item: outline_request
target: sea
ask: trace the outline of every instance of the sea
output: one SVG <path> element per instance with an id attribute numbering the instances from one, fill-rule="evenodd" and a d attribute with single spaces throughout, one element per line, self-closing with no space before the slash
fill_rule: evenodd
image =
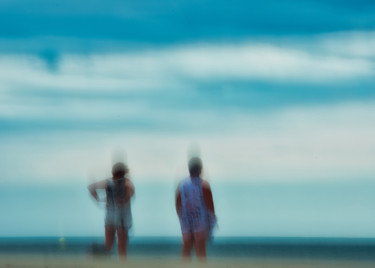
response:
<path id="1" fill-rule="evenodd" d="M 375 260 L 375 239 L 371 238 L 320 238 L 282 237 L 216 237 L 209 241 L 207 247 L 207 253 L 209 257 L 220 258 L 286 258 L 322 259 L 365 260 L 371 261 Z M 0 237 L 0 255 L 23 254 L 80 256 L 89 255 L 99 255 L 104 254 L 104 237 Z M 128 256 L 144 258 L 151 257 L 179 257 L 182 242 L 180 237 L 130 237 L 128 247 Z M 116 256 L 116 246 L 114 246 L 110 255 Z"/>

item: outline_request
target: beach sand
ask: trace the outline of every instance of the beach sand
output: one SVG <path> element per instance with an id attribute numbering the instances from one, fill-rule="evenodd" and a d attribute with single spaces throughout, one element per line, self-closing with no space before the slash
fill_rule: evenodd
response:
<path id="1" fill-rule="evenodd" d="M 198 263 L 195 259 L 190 263 L 182 262 L 178 259 L 172 258 L 149 258 L 145 259 L 139 258 L 129 258 L 125 262 L 121 261 L 116 258 L 92 258 L 88 257 L 84 258 L 71 257 L 37 256 L 34 255 L 30 256 L 17 256 L 15 255 L 9 256 L 0 255 L 0 268 L 16 268 L 23 267 L 34 268 L 38 267 L 47 268 L 82 268 L 95 268 L 104 267 L 108 268 L 125 267 L 141 268 L 146 267 L 164 268 L 181 267 L 192 267 L 225 268 L 234 267 L 239 268 L 243 267 L 262 268 L 276 268 L 280 267 L 285 268 L 361 268 L 371 268 L 375 267 L 375 261 L 347 260 L 297 259 L 282 259 L 250 258 L 232 259 L 226 258 L 208 259 L 206 263 Z"/>

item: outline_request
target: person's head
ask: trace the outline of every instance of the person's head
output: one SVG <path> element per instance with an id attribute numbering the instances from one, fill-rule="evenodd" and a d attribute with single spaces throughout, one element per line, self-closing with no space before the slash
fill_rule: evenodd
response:
<path id="1" fill-rule="evenodd" d="M 198 157 L 193 157 L 189 160 L 188 164 L 189 172 L 191 177 L 199 177 L 201 175 L 202 169 L 202 162 L 200 158 Z"/>
<path id="2" fill-rule="evenodd" d="M 114 178 L 121 178 L 125 176 L 128 172 L 129 171 L 127 167 L 124 163 L 120 162 L 119 162 L 115 164 L 114 164 L 112 168 L 112 174 Z"/>

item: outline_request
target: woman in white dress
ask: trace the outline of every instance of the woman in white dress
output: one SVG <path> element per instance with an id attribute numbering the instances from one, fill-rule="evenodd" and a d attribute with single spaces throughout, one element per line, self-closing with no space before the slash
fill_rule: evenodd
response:
<path id="1" fill-rule="evenodd" d="M 98 189 L 104 189 L 106 192 L 106 207 L 105 230 L 105 247 L 108 253 L 111 249 L 117 231 L 118 245 L 118 251 L 120 256 L 126 258 L 128 235 L 128 231 L 132 225 L 132 218 L 130 202 L 131 197 L 134 195 L 134 187 L 128 176 L 129 171 L 126 165 L 120 162 L 115 164 L 112 169 L 112 178 L 107 179 L 91 184 L 88 188 L 90 193 L 94 198 L 95 200 L 100 201 L 97 192 Z"/>
<path id="2" fill-rule="evenodd" d="M 206 240 L 211 234 L 212 229 L 216 223 L 216 218 L 211 189 L 209 183 L 201 178 L 202 167 L 202 163 L 201 159 L 197 157 L 192 157 L 188 164 L 190 176 L 181 181 L 176 192 L 176 209 L 180 222 L 183 240 L 182 255 L 183 259 L 190 259 L 193 246 L 195 248 L 197 259 L 204 260 L 206 257 Z"/>

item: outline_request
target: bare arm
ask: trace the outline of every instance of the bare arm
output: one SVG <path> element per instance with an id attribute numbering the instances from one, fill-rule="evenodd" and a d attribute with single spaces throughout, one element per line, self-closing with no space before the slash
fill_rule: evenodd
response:
<path id="1" fill-rule="evenodd" d="M 88 187 L 88 189 L 91 195 L 94 199 L 98 201 L 98 195 L 96 191 L 98 189 L 105 189 L 107 185 L 107 180 L 103 180 L 98 182 L 90 184 Z"/>
<path id="2" fill-rule="evenodd" d="M 209 184 L 207 181 L 203 181 L 202 184 L 203 195 L 205 204 L 207 209 L 213 213 L 214 214 L 215 214 L 215 210 L 213 201 L 212 192 Z"/>
<path id="3" fill-rule="evenodd" d="M 126 179 L 125 187 L 126 189 L 126 195 L 127 199 L 126 202 L 129 202 L 131 197 L 135 196 L 134 195 L 134 191 L 135 192 L 133 183 L 128 179 Z"/>
<path id="4" fill-rule="evenodd" d="M 179 216 L 180 216 L 181 206 L 181 198 L 180 187 L 178 187 L 176 191 L 176 198 L 175 203 L 176 207 L 176 211 L 178 215 Z"/>

